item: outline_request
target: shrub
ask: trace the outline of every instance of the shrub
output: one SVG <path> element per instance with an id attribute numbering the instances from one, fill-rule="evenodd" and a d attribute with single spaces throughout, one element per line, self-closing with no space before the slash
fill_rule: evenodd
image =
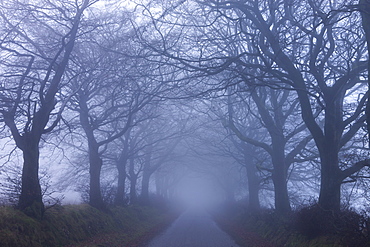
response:
<path id="1" fill-rule="evenodd" d="M 323 236 L 334 235 L 338 237 L 343 245 L 350 246 L 367 246 L 369 239 L 369 237 L 367 233 L 369 220 L 364 214 L 358 214 L 358 213 L 347 209 L 340 212 L 336 212 L 324 210 L 317 204 L 311 205 L 301 209 L 294 214 L 293 227 L 298 230 L 299 233 L 307 237 L 311 240 Z"/>

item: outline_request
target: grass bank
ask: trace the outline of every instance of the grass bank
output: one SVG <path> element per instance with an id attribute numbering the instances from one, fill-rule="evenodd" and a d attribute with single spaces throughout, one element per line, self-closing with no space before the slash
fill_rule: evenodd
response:
<path id="1" fill-rule="evenodd" d="M 241 247 L 245 246 L 252 247 L 278 247 L 282 246 L 293 247 L 346 247 L 350 246 L 363 247 L 370 246 L 370 222 L 367 216 L 348 210 L 344 210 L 339 213 L 328 212 L 321 209 L 316 205 L 312 205 L 290 213 L 286 215 L 280 215 L 271 210 L 265 210 L 252 214 L 245 210 L 236 207 L 231 211 L 220 213 L 215 216 L 216 220 L 222 229 L 229 233 Z"/>
<path id="2" fill-rule="evenodd" d="M 28 217 L 20 211 L 10 207 L 0 207 L 0 246 L 5 247 L 15 247 L 24 246 L 35 247 L 58 246 L 123 246 L 136 246 L 148 239 L 172 220 L 173 217 L 157 209 L 146 207 L 135 206 L 110 208 L 109 212 L 102 212 L 88 205 L 69 205 L 67 206 L 55 206 L 47 210 L 42 220 L 38 220 Z"/>

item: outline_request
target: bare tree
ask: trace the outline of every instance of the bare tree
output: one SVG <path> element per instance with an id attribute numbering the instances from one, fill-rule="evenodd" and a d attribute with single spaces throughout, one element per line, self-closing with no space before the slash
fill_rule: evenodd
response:
<path id="1" fill-rule="evenodd" d="M 356 40 L 350 32 L 343 34 L 344 29 L 358 30 L 358 25 L 355 21 L 355 15 L 351 18 L 326 8 L 324 3 L 319 4 L 313 1 L 307 1 L 303 7 L 311 13 L 309 19 L 302 10 L 294 9 L 292 5 L 284 2 L 263 6 L 269 9 L 270 13 L 276 13 L 278 8 L 283 7 L 285 16 L 293 25 L 277 26 L 273 29 L 269 28 L 272 24 L 276 24 L 279 17 L 273 14 L 269 14 L 267 19 L 261 18 L 265 12 L 260 5 L 253 3 L 241 6 L 236 2 L 234 6 L 245 18 L 246 22 L 256 25 L 259 31 L 259 37 L 267 42 L 258 46 L 270 61 L 281 69 L 275 69 L 269 62 L 267 69 L 273 76 L 284 80 L 296 90 L 302 111 L 302 117 L 311 133 L 319 150 L 321 162 L 321 186 L 319 204 L 326 210 L 340 210 L 340 192 L 341 182 L 347 177 L 365 165 L 357 163 L 342 170 L 339 167 L 338 155 L 339 151 L 357 131 L 363 125 L 364 117 L 362 112 L 366 97 L 360 97 L 357 107 L 352 113 L 346 112 L 346 102 L 344 98 L 348 97 L 347 91 L 357 87 L 361 82 L 358 77 L 364 70 L 364 66 L 360 62 L 363 57 L 363 43 L 357 41 L 362 39 L 360 31 L 356 33 Z M 287 32 L 288 37 L 297 38 L 303 33 L 302 40 L 307 40 L 309 45 L 305 46 L 296 41 L 288 44 L 285 39 L 279 39 L 277 35 L 282 32 Z M 311 106 L 314 98 L 323 109 L 321 117 L 325 123 L 322 127 L 316 120 L 316 110 Z M 292 57 L 291 51 L 296 49 L 295 44 L 299 43 L 306 53 L 298 53 L 306 63 L 300 65 L 296 62 L 298 58 Z M 343 64 L 351 58 L 353 62 L 344 66 L 339 61 L 344 60 Z M 346 51 L 346 56 L 338 56 L 338 54 Z M 304 67 L 309 70 L 306 74 Z"/>
<path id="2" fill-rule="evenodd" d="M 230 95 L 228 103 L 228 123 L 225 123 L 241 140 L 261 148 L 265 150 L 270 155 L 273 166 L 272 173 L 272 180 L 274 184 L 275 200 L 275 207 L 278 212 L 285 213 L 290 211 L 290 205 L 287 185 L 289 168 L 293 163 L 295 158 L 302 150 L 311 139 L 311 136 L 302 134 L 306 128 L 297 114 L 298 103 L 296 99 L 291 99 L 293 91 L 285 90 L 281 91 L 263 87 L 259 88 L 251 89 L 250 97 L 253 101 L 246 100 L 242 100 L 243 104 L 248 104 L 246 112 L 236 113 L 239 110 L 237 104 L 231 102 L 240 102 L 237 99 L 232 101 Z M 248 129 L 241 132 L 235 124 L 236 119 L 242 119 L 238 122 L 244 122 L 247 115 L 252 115 L 251 120 L 260 122 L 262 126 L 268 133 L 268 140 L 261 140 L 258 135 L 255 138 L 251 137 L 254 133 L 249 133 Z M 256 106 L 251 106 L 252 102 Z"/>
<path id="3" fill-rule="evenodd" d="M 318 2 L 313 0 L 299 1 L 218 1 L 208 0 L 183 3 L 155 18 L 152 30 L 163 37 L 161 43 L 142 42 L 158 53 L 173 60 L 173 65 L 198 74 L 210 76 L 226 70 L 235 72 L 243 76 L 243 82 L 255 83 L 281 89 L 295 89 L 300 104 L 302 117 L 314 140 L 320 155 L 321 167 L 321 185 L 319 203 L 325 210 L 340 210 L 340 190 L 342 182 L 349 176 L 368 165 L 368 161 L 358 162 L 339 167 L 339 152 L 365 123 L 364 109 L 368 94 L 363 94 L 363 80 L 366 68 L 365 57 L 365 40 L 361 31 L 359 14 L 353 12 L 339 11 L 352 2 L 339 1 L 334 3 L 327 1 Z M 217 89 L 225 89 L 225 84 L 207 84 Z M 349 107 L 351 102 L 356 107 Z M 145 38 L 145 31 L 141 37 Z"/>
<path id="4" fill-rule="evenodd" d="M 73 104 L 70 108 L 78 113 L 80 123 L 87 139 L 90 168 L 90 204 L 95 207 L 104 209 L 104 204 L 101 197 L 100 182 L 100 175 L 103 164 L 103 154 L 111 147 L 109 144 L 125 135 L 129 131 L 133 131 L 132 127 L 145 120 L 152 118 L 152 113 L 143 114 L 139 113 L 157 96 L 164 85 L 156 77 L 157 66 L 143 59 L 137 54 L 141 52 L 128 28 L 117 25 L 118 21 L 108 26 L 102 25 L 103 30 L 97 29 L 95 35 L 91 35 L 89 42 L 78 47 L 80 56 L 74 60 L 78 69 L 78 76 L 73 78 L 74 84 L 72 90 L 78 90 L 76 97 L 73 97 Z M 126 153 L 126 146 L 119 147 L 121 160 L 118 160 L 119 178 L 125 180 L 123 174 L 126 162 L 135 163 L 135 158 Z M 119 180 L 120 186 L 118 193 L 122 193 L 122 186 L 125 181 Z M 103 24 L 107 18 L 103 17 Z"/>
<path id="5" fill-rule="evenodd" d="M 126 170 L 128 162 L 130 155 L 132 155 L 129 144 L 132 128 L 130 128 L 124 135 L 117 140 L 118 141 L 117 146 L 120 147 L 120 151 L 118 154 L 118 156 L 115 161 L 115 164 L 118 172 L 117 176 L 117 189 L 115 197 L 115 205 L 122 205 L 126 204 L 126 182 L 127 174 Z"/>
<path id="6" fill-rule="evenodd" d="M 2 24 L 5 28 L 1 38 L 0 51 L 3 58 L 1 62 L 1 113 L 3 120 L 10 130 L 18 148 L 22 150 L 24 161 L 22 175 L 22 187 L 18 207 L 31 216 L 40 217 L 45 209 L 42 201 L 42 193 L 39 182 L 39 146 L 42 141 L 42 137 L 51 132 L 57 125 L 61 119 L 61 115 L 67 100 L 57 96 L 61 89 L 64 74 L 69 62 L 79 30 L 79 25 L 83 17 L 83 12 L 92 2 L 85 0 L 65 5 L 60 1 L 39 1 L 31 3 L 24 3 L 17 1 L 2 1 L 0 15 Z"/>
<path id="7" fill-rule="evenodd" d="M 104 205 L 100 193 L 100 173 L 103 162 L 101 155 L 108 147 L 109 143 L 122 136 L 133 126 L 139 121 L 133 117 L 141 109 L 152 99 L 141 93 L 141 87 L 138 85 L 132 85 L 128 86 L 123 83 L 124 78 L 119 79 L 116 83 L 105 77 L 104 80 L 107 84 L 102 81 L 96 82 L 94 77 L 91 82 L 86 78 L 81 78 L 84 84 L 77 94 L 76 101 L 76 106 L 75 110 L 79 113 L 79 117 L 81 125 L 86 135 L 87 140 L 90 166 L 90 204 L 95 207 L 103 209 Z"/>
<path id="8" fill-rule="evenodd" d="M 146 128 L 145 134 L 146 145 L 144 151 L 145 154 L 143 168 L 141 192 L 141 202 L 145 204 L 149 203 L 149 184 L 152 176 L 161 166 L 171 162 L 174 158 L 176 148 L 184 139 L 188 132 L 187 125 L 191 116 L 184 116 L 176 105 L 176 101 L 173 106 L 170 101 L 169 104 L 162 102 L 162 106 L 158 109 L 158 117 L 148 122 L 148 128 Z"/>

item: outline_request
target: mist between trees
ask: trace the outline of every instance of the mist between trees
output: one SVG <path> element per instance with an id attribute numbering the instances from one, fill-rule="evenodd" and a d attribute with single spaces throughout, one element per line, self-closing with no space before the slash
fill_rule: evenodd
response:
<path id="1" fill-rule="evenodd" d="M 369 175 L 369 122 L 368 43 L 370 39 L 369 1 L 261 0 L 150 1 L 40 0 L 3 0 L 0 4 L 0 114 L 2 146 L 1 187 L 3 203 L 15 204 L 29 215 L 38 217 L 43 214 L 46 204 L 58 203 L 62 198 L 55 195 L 76 191 L 92 206 L 104 210 L 108 204 L 122 205 L 140 203 L 145 204 L 169 200 L 185 203 L 215 204 L 224 200 L 231 201 L 247 199 L 250 212 L 263 207 L 271 207 L 281 214 L 315 201 L 325 210 L 338 211 L 343 207 L 367 208 Z"/>

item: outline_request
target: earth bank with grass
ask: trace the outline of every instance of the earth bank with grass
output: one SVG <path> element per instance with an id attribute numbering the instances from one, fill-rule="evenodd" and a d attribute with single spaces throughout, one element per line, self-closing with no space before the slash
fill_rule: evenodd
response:
<path id="1" fill-rule="evenodd" d="M 256 247 L 298 247 L 366 247 L 370 246 L 370 219 L 366 213 L 361 213 L 348 209 L 344 209 L 339 212 L 333 212 L 324 210 L 316 204 L 312 204 L 293 211 L 284 215 L 276 213 L 275 211 L 267 209 L 252 213 L 245 208 L 234 205 L 230 208 L 214 213 L 214 217 L 216 221 L 222 229 L 235 239 L 236 243 L 241 246 Z"/>
<path id="2" fill-rule="evenodd" d="M 167 224 L 172 221 L 173 215 L 160 209 L 139 206 L 117 207 L 113 207 L 105 212 L 100 211 L 88 205 L 79 205 L 55 206 L 47 210 L 41 220 L 39 220 L 29 217 L 20 211 L 10 207 L 0 207 L 0 246 L 5 247 L 12 247 L 27 246 L 31 247 L 64 246 L 138 246 L 164 227 Z"/>

